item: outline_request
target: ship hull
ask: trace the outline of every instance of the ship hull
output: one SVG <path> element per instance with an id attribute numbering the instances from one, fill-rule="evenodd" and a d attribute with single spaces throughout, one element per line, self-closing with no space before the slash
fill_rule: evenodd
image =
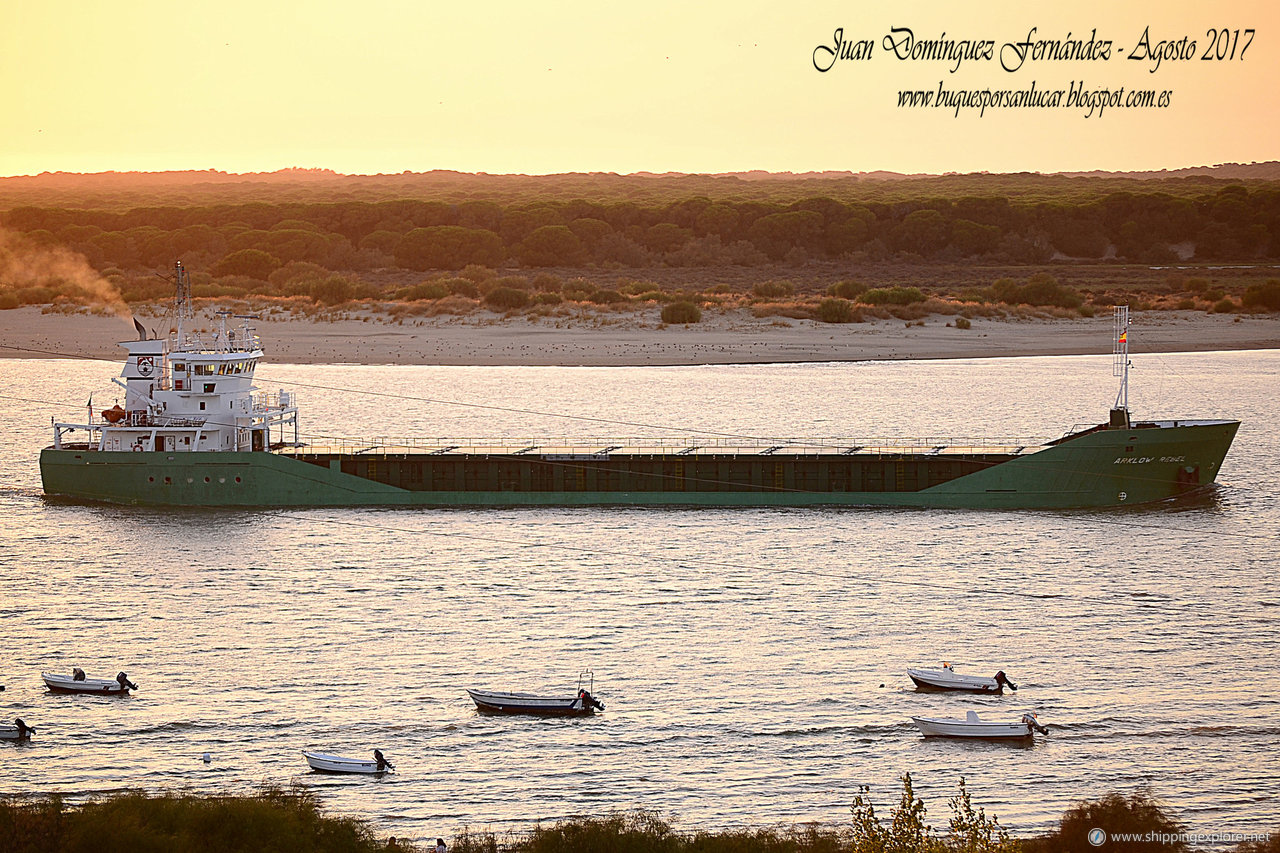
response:
<path id="1" fill-rule="evenodd" d="M 410 506 L 832 506 L 885 506 L 996 509 L 1042 509 L 1124 506 L 1162 501 L 1210 488 L 1240 424 L 1236 421 L 1168 421 L 1122 428 L 1094 427 L 1031 454 L 930 454 L 850 453 L 811 455 L 702 453 L 685 457 L 632 453 L 567 458 L 511 454 L 328 454 L 308 452 L 110 452 L 83 448 L 44 449 L 40 462 L 44 490 L 48 496 L 135 505 L 203 507 Z"/>

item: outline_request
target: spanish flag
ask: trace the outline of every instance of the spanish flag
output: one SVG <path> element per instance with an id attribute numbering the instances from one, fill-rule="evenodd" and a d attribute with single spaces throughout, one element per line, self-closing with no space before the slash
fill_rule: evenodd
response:
<path id="1" fill-rule="evenodd" d="M 1119 338 L 1119 343 L 1127 343 L 1127 330 L 1121 332 Z"/>

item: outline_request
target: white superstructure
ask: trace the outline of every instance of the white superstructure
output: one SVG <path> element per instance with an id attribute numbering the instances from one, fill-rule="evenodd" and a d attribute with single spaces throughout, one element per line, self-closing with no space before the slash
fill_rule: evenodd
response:
<path id="1" fill-rule="evenodd" d="M 54 449 L 69 447 L 67 434 L 81 429 L 88 433 L 87 450 L 107 451 L 207 452 L 258 451 L 298 443 L 295 397 L 284 390 L 276 394 L 258 393 L 253 381 L 256 367 L 263 354 L 259 340 L 248 323 L 253 317 L 236 315 L 243 322 L 239 331 L 227 328 L 228 313 L 219 314 L 219 327 L 208 340 L 190 330 L 189 284 L 180 261 L 175 268 L 178 276 L 177 323 L 173 338 L 149 338 L 135 319 L 141 339 L 120 343 L 129 352 L 120 377 L 113 381 L 125 391 L 124 408 L 117 405 L 100 413 L 97 420 L 90 409 L 89 423 L 54 423 Z M 286 439 L 286 430 L 291 427 L 293 434 Z"/>

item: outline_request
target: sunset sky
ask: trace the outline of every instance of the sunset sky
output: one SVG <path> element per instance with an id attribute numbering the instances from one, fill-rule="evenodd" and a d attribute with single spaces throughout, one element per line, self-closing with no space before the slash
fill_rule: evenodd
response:
<path id="1" fill-rule="evenodd" d="M 209 169 L 242 172 L 301 167 L 365 174 L 443 169 L 500 173 L 584 171 L 1042 171 L 1154 169 L 1280 159 L 1280 5 L 1260 2 L 1058 3 L 1041 11 L 1026 3 L 751 2 L 611 4 L 581 2 L 455 3 L 315 0 L 299 5 L 241 0 L 10 3 L 0 44 L 0 176 L 59 171 Z M 999 108 L 986 111 L 898 107 L 898 90 L 1066 90 L 1073 82 L 1091 92 L 1103 88 L 1169 93 L 1167 108 L 1109 108 L 1100 117 L 1075 108 Z M 1012 73 L 999 67 L 1002 45 L 1026 40 L 1032 26 L 1038 39 L 1090 38 L 1113 41 L 1110 60 L 1032 61 Z M 997 56 L 960 63 L 897 59 L 882 43 L 893 27 L 909 27 L 919 39 L 993 40 Z M 835 29 L 873 44 L 870 60 L 840 60 L 825 74 L 814 69 L 814 48 L 832 46 Z M 1197 43 L 1193 59 L 1152 62 L 1127 59 L 1148 27 L 1151 45 L 1188 36 Z M 1224 26 L 1239 47 L 1256 31 L 1242 58 L 1204 61 L 1209 29 Z"/>

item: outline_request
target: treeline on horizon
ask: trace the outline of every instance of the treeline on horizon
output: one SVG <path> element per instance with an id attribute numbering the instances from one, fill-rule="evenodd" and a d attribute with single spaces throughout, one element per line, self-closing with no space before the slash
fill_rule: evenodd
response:
<path id="1" fill-rule="evenodd" d="M 964 261 L 1042 264 L 1058 259 L 1160 264 L 1183 260 L 1243 263 L 1280 258 L 1280 183 L 1249 188 L 1235 183 L 1190 198 L 1158 193 L 1116 192 L 1083 201 L 1015 201 L 1005 196 L 925 197 L 895 202 L 846 202 L 818 195 L 789 202 L 688 197 L 664 203 L 548 199 L 533 201 L 391 199 L 380 201 L 283 202 L 151 207 L 113 210 L 23 206 L 0 213 L 0 223 L 44 245 L 57 244 L 81 253 L 97 268 L 163 268 L 179 257 L 194 265 L 250 275 L 262 270 L 227 259 L 250 249 L 265 253 L 276 265 L 303 260 L 333 269 L 361 271 L 394 266 L 409 270 L 460 269 L 472 263 L 491 267 L 674 266 L 760 265 L 861 254 L 872 260 Z"/>
<path id="2" fill-rule="evenodd" d="M 122 206 L 120 197 L 105 206 L 19 205 L 0 212 L 0 225 L 39 248 L 77 252 L 133 301 L 167 297 L 164 283 L 145 279 L 180 258 L 196 275 L 204 296 L 298 296 L 329 272 L 347 283 L 327 288 L 349 298 L 395 298 L 395 291 L 434 275 L 479 268 L 536 274 L 541 271 L 693 270 L 689 277 L 706 279 L 710 270 L 782 274 L 799 294 L 822 292 L 830 282 L 806 282 L 804 268 L 818 262 L 855 276 L 860 267 L 889 264 L 919 268 L 940 265 L 1079 268 L 1186 263 L 1253 264 L 1280 259 L 1280 181 L 1259 180 L 1237 183 L 1201 176 L 1149 180 L 1028 175 L 974 175 L 871 181 L 848 177 L 633 176 L 418 176 L 425 184 L 377 184 L 399 176 L 345 177 L 324 173 L 295 181 L 183 183 L 175 177 L 167 185 L 191 193 L 189 203 Z M 420 197 L 350 198 L 367 190 L 372 180 L 382 194 L 414 185 Z M 121 175 L 97 183 L 82 175 L 85 193 L 129 186 Z M 68 193 L 69 176 L 49 176 L 46 194 Z M 291 187 L 313 193 L 312 200 L 271 200 Z M 43 294 L 30 290 L 6 303 L 31 304 Z M 13 194 L 12 186 L 0 179 L 0 202 Z M 247 192 L 250 185 L 256 200 L 222 200 Z M 26 193 L 40 180 L 27 178 Z"/>

